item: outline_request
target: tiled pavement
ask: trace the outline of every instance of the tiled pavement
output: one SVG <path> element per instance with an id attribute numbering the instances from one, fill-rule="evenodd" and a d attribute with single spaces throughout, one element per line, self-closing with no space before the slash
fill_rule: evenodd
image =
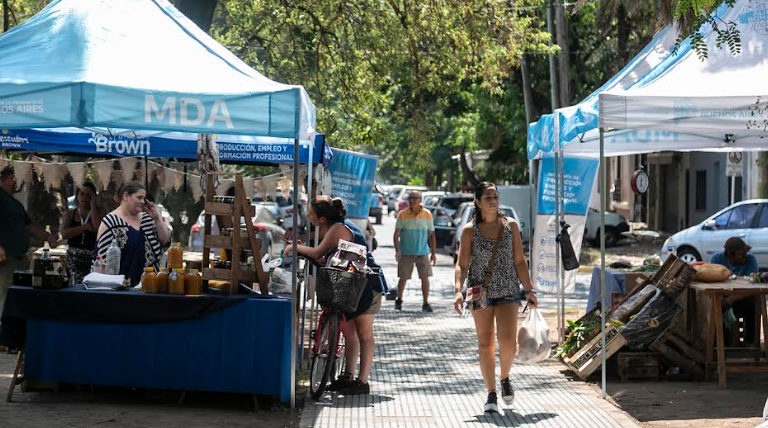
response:
<path id="1" fill-rule="evenodd" d="M 375 323 L 376 355 L 370 381 L 372 388 L 371 395 L 346 397 L 328 394 L 317 404 L 308 398 L 301 419 L 301 428 L 318 427 L 498 427 L 639 427 L 635 420 L 600 397 L 598 391 L 581 382 L 571 381 L 560 372 L 566 367 L 554 360 L 535 365 L 514 365 L 511 378 L 517 395 L 514 405 L 507 409 L 499 399 L 502 414 L 483 414 L 485 393 L 477 362 L 476 340 L 472 320 L 458 317 L 451 310 L 449 281 L 442 287 L 437 283 L 430 299 L 436 311 L 432 315 L 420 312 L 420 299 L 415 289 L 407 292 L 403 311 L 394 311 L 393 301 L 386 301 Z"/>

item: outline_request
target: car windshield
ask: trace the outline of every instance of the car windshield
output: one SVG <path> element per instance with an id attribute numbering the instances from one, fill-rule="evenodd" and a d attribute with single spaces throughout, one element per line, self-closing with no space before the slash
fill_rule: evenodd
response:
<path id="1" fill-rule="evenodd" d="M 464 202 L 471 202 L 474 198 L 471 196 L 459 196 L 455 197 L 444 197 L 440 202 L 440 206 L 450 209 L 455 210 Z"/>

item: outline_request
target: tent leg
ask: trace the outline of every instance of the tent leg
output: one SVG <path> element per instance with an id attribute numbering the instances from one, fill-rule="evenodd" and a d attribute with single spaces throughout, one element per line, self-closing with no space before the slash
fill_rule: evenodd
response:
<path id="1" fill-rule="evenodd" d="M 297 252 L 298 236 L 296 230 L 298 223 L 298 189 L 299 173 L 298 169 L 299 151 L 299 140 L 294 138 L 293 179 L 294 194 L 293 197 L 293 210 L 292 217 L 294 229 L 292 236 L 292 252 L 291 256 L 292 260 L 291 266 L 292 274 L 291 324 L 290 372 L 291 376 L 290 401 L 290 409 L 295 408 L 296 368 L 297 346 L 297 330 L 296 305 L 298 297 L 297 295 L 298 265 L 299 261 Z"/>
<path id="2" fill-rule="evenodd" d="M 559 343 L 564 342 L 564 331 L 562 328 L 562 320 L 565 315 L 561 312 L 562 284 L 560 272 L 561 266 L 561 261 L 560 246 L 556 244 L 555 252 L 556 250 L 555 272 L 557 284 L 556 290 L 557 300 L 556 299 L 557 309 L 558 331 Z M 554 227 L 555 233 L 557 237 L 558 227 L 557 223 L 559 218 L 561 193 L 560 190 L 560 164 L 559 160 L 560 156 L 558 148 L 559 145 L 556 145 L 554 155 L 555 179 L 555 211 L 554 213 L 555 221 Z"/>
<path id="3" fill-rule="evenodd" d="M 561 289 L 559 329 L 561 333 L 561 344 L 565 338 L 564 330 L 565 331 L 565 286 L 566 286 L 565 277 L 566 273 L 564 267 L 561 262 L 559 277 Z M 564 154 L 561 153 L 560 160 L 560 183 L 561 187 L 560 192 L 561 197 L 558 202 L 558 204 L 562 204 L 559 212 L 560 216 L 558 220 L 565 221 L 564 207 L 565 203 L 564 190 L 565 192 L 564 177 Z M 556 230 L 559 230 L 559 222 L 556 225 Z"/>
<path id="4" fill-rule="evenodd" d="M 607 189 L 605 173 L 604 134 L 602 126 L 599 130 L 600 154 L 600 197 L 601 201 L 600 220 L 600 245 L 601 257 L 600 288 L 601 316 L 601 371 L 602 379 L 601 394 L 602 398 L 606 398 L 606 380 L 605 325 L 606 321 L 605 317 L 607 308 L 605 306 L 605 225 L 606 195 Z"/>

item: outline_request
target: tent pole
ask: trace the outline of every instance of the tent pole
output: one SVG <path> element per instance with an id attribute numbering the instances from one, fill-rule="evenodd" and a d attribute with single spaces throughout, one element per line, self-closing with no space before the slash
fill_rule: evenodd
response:
<path id="1" fill-rule="evenodd" d="M 300 334 L 301 336 L 301 346 L 300 361 L 299 365 L 303 365 L 304 349 L 304 341 L 306 321 L 307 297 L 310 288 L 309 282 L 311 266 L 308 262 L 305 266 L 305 283 L 302 302 L 302 321 Z M 308 199 L 311 199 L 312 176 L 313 168 L 313 153 L 314 143 L 311 139 L 308 148 L 308 158 L 307 187 Z M 298 198 L 298 191 L 295 195 L 295 198 Z"/>
<path id="2" fill-rule="evenodd" d="M 601 126 L 599 129 L 600 155 L 600 198 L 601 202 L 600 221 L 600 247 L 601 255 L 600 288 L 600 300 L 601 304 L 600 308 L 601 316 L 601 369 L 602 379 L 601 394 L 602 398 L 606 398 L 606 357 L 605 348 L 606 344 L 605 331 L 606 316 L 605 299 L 605 279 L 606 275 L 605 268 L 605 221 L 606 199 L 606 188 L 604 142 L 604 131 Z"/>
<path id="3" fill-rule="evenodd" d="M 291 409 L 295 408 L 296 369 L 297 343 L 297 326 L 296 309 L 297 297 L 298 255 L 297 251 L 298 235 L 294 230 L 292 237 L 292 252 L 291 256 L 292 260 L 291 264 L 292 276 L 291 323 L 291 338 L 290 367 L 291 372 L 290 407 Z M 295 230 L 298 223 L 298 187 L 299 173 L 298 169 L 299 147 L 299 140 L 294 138 L 293 179 L 294 192 L 292 220 Z"/>
<path id="4" fill-rule="evenodd" d="M 149 188 L 148 173 L 148 159 L 146 155 L 144 157 L 144 162 L 145 182 L 145 187 L 147 190 L 147 192 Z"/>
<path id="5" fill-rule="evenodd" d="M 528 233 L 529 241 L 528 239 L 529 247 L 528 255 L 529 265 L 529 276 L 532 276 L 532 264 L 531 264 L 533 252 L 533 238 L 534 204 L 534 195 L 537 194 L 534 190 L 534 161 L 530 159 L 528 164 L 529 174 L 529 216 Z"/>
<path id="6" fill-rule="evenodd" d="M 558 329 L 559 343 L 562 343 L 564 339 L 564 333 L 560 327 L 563 315 L 560 310 L 561 306 L 560 302 L 562 298 L 560 274 L 561 262 L 561 256 L 559 243 L 555 242 L 555 249 L 556 253 L 555 268 L 556 280 L 557 284 L 556 291 L 557 301 L 556 299 L 557 309 Z M 559 150 L 557 142 L 555 142 L 554 160 L 555 180 L 555 210 L 554 214 L 555 222 L 554 227 L 555 237 L 558 233 L 558 229 L 557 222 L 559 217 L 560 205 L 559 201 L 561 197 L 560 188 L 560 173 Z"/>
<path id="7" fill-rule="evenodd" d="M 561 268 L 559 273 L 561 298 L 560 301 L 560 310 L 559 329 L 561 333 L 561 343 L 564 341 L 565 337 L 564 338 L 565 322 L 564 320 L 565 316 L 565 275 L 566 275 L 564 267 L 561 262 Z M 560 161 L 560 173 L 561 197 L 557 204 L 561 204 L 559 221 L 565 221 L 564 207 L 565 203 L 564 190 L 565 192 L 564 177 L 564 154 L 561 152 Z M 558 222 L 556 226 L 556 230 L 560 227 Z"/>

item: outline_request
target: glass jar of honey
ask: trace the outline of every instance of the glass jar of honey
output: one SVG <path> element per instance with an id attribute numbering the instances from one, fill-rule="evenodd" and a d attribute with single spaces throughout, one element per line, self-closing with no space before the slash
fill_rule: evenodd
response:
<path id="1" fill-rule="evenodd" d="M 156 285 L 157 283 L 157 293 L 162 294 L 167 294 L 169 291 L 169 276 L 167 268 L 160 268 L 157 274 Z"/>
<path id="2" fill-rule="evenodd" d="M 202 283 L 202 278 L 199 273 L 198 269 L 190 269 L 187 274 L 185 278 L 185 290 L 186 294 L 191 295 L 199 295 L 203 294 Z"/>
<path id="3" fill-rule="evenodd" d="M 183 269 L 183 252 L 181 243 L 177 242 L 172 244 L 168 251 L 168 257 L 167 261 L 168 269 Z"/>
<path id="4" fill-rule="evenodd" d="M 181 295 L 185 294 L 185 277 L 184 273 L 182 269 L 173 269 L 173 271 L 169 277 L 169 286 L 171 294 Z"/>
<path id="5" fill-rule="evenodd" d="M 146 267 L 141 277 L 142 289 L 144 293 L 154 294 L 158 292 L 157 276 L 155 272 L 153 267 Z"/>

